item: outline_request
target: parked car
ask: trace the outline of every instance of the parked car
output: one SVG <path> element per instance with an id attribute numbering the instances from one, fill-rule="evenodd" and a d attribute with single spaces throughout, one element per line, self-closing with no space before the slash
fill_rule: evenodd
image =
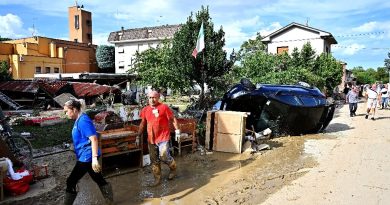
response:
<path id="1" fill-rule="evenodd" d="M 225 110 L 246 112 L 250 113 L 246 122 L 246 128 L 254 131 L 259 132 L 267 128 L 271 128 L 273 135 L 296 135 L 321 132 L 328 126 L 333 117 L 335 108 L 335 104 L 327 102 L 325 95 L 321 93 L 319 89 L 311 86 L 306 83 L 301 83 L 297 85 L 281 85 L 259 84 L 256 86 L 247 79 L 242 79 L 240 83 L 233 86 L 229 91 L 225 93 L 220 104 L 216 106 L 220 110 Z"/>

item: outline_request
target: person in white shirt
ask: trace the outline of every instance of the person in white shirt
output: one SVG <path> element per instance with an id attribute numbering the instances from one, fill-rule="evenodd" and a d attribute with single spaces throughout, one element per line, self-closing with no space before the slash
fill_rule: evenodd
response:
<path id="1" fill-rule="evenodd" d="M 382 98 L 381 107 L 382 109 L 386 109 L 388 106 L 388 100 L 389 96 L 388 89 L 388 84 L 384 84 L 384 88 L 381 89 L 381 100 Z"/>
<path id="2" fill-rule="evenodd" d="M 377 93 L 376 89 L 377 90 L 376 84 L 372 84 L 371 88 L 368 88 L 366 93 L 367 103 L 367 112 L 365 116 L 365 117 L 367 120 L 369 116 L 372 111 L 372 115 L 371 119 L 374 120 L 375 120 L 375 113 L 379 96 L 381 96 Z"/>

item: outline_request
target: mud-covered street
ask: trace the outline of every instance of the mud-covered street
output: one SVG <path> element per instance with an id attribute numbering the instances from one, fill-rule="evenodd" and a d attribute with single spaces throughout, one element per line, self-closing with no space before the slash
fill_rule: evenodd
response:
<path id="1" fill-rule="evenodd" d="M 345 105 L 338 109 L 333 120 L 324 134 L 275 138 L 268 142 L 272 149 L 253 154 L 248 153 L 234 154 L 215 152 L 208 152 L 203 155 L 198 152 L 177 157 L 178 163 L 178 177 L 172 181 L 167 180 L 168 166 L 163 166 L 163 183 L 159 186 L 151 188 L 147 185 L 154 181 L 149 166 L 137 171 L 126 174 L 108 178 L 113 186 L 115 200 L 115 204 L 267 204 L 387 204 L 390 199 L 390 166 L 389 151 L 390 139 L 388 134 L 390 130 L 389 124 L 390 110 L 379 110 L 375 121 L 364 119 L 363 111 L 365 107 L 365 103 L 360 103 L 356 117 L 349 117 L 348 109 Z M 71 152 L 65 152 L 60 154 L 53 155 L 36 159 L 36 163 L 49 162 L 50 171 L 50 178 L 41 181 L 33 185 L 27 194 L 15 198 L 7 197 L 3 204 L 62 204 L 65 180 L 75 162 L 75 158 Z M 74 204 L 104 204 L 100 191 L 87 174 L 79 183 L 79 193 Z"/>

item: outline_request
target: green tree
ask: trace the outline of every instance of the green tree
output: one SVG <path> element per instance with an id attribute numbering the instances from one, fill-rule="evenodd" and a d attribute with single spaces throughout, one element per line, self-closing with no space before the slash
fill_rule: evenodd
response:
<path id="1" fill-rule="evenodd" d="M 300 52 L 299 59 L 300 57 L 300 66 L 301 66 L 311 71 L 315 71 L 313 69 L 316 57 L 316 53 L 313 49 L 310 43 L 311 42 L 308 42 L 304 44 Z"/>
<path id="2" fill-rule="evenodd" d="M 101 45 L 97 47 L 96 54 L 96 58 L 100 72 L 109 72 L 114 73 L 115 71 L 115 46 Z"/>
<path id="3" fill-rule="evenodd" d="M 0 36 L 0 42 L 3 41 L 8 41 L 13 39 L 10 38 L 4 38 Z"/>
<path id="4" fill-rule="evenodd" d="M 165 40 L 155 48 L 151 48 L 140 53 L 138 51 L 136 54 L 135 67 L 128 72 L 138 74 L 138 81 L 143 85 L 149 85 L 156 89 L 165 88 L 180 88 L 181 83 L 187 83 L 182 81 L 181 74 L 176 72 L 174 69 L 171 69 L 171 60 L 170 56 L 172 51 L 170 47 L 172 41 Z"/>
<path id="5" fill-rule="evenodd" d="M 10 80 L 11 78 L 11 76 L 9 72 L 9 66 L 7 61 L 0 61 L 0 81 Z"/>
<path id="6" fill-rule="evenodd" d="M 233 65 L 234 59 L 227 59 L 227 55 L 223 48 L 225 44 L 224 32 L 222 26 L 218 31 L 214 31 L 214 25 L 209 14 L 209 9 L 202 6 L 200 11 L 197 12 L 195 16 L 191 13 L 187 20 L 186 24 L 183 24 L 181 30 L 175 34 L 172 44 L 172 54 L 171 56 L 173 69 L 175 70 L 176 74 L 180 73 L 184 82 L 183 87 L 189 85 L 194 86 L 199 85 L 201 89 L 200 101 L 202 103 L 206 84 L 210 89 L 211 93 L 223 85 L 223 76 L 230 70 Z M 194 58 L 191 54 L 195 46 L 199 30 L 203 21 L 205 49 Z"/>
<path id="7" fill-rule="evenodd" d="M 263 50 L 259 49 L 254 50 L 246 49 L 240 49 L 241 65 L 239 66 L 235 66 L 233 70 L 235 80 L 243 77 L 247 78 L 254 82 L 278 84 L 294 84 L 300 81 L 306 82 L 321 89 L 331 90 L 340 83 L 342 74 L 342 67 L 340 63 L 329 54 L 322 54 L 316 58 L 315 52 L 309 43 L 306 43 L 301 50 L 295 47 L 290 57 L 286 52 L 278 55 L 268 54 Z M 251 41 L 252 44 L 256 45 L 256 42 Z M 260 39 L 256 39 L 255 41 L 260 41 Z M 247 46 L 247 44 L 243 44 L 243 46 Z"/>
<path id="8" fill-rule="evenodd" d="M 257 35 L 255 39 L 254 40 L 250 39 L 249 40 L 244 42 L 241 46 L 237 56 L 237 60 L 241 60 L 241 59 L 246 56 L 243 55 L 250 55 L 259 51 L 267 52 L 266 51 L 266 45 L 261 41 L 262 37 L 259 32 Z"/>
<path id="9" fill-rule="evenodd" d="M 382 81 L 380 82 L 387 83 L 389 80 L 388 69 L 384 67 L 378 67 L 376 72 L 375 79 L 378 81 Z"/>
<path id="10" fill-rule="evenodd" d="M 324 89 L 328 91 L 333 91 L 333 87 L 334 88 L 341 83 L 341 79 L 343 74 L 343 71 L 342 64 L 334 58 L 331 54 L 323 53 L 321 55 L 316 58 L 315 63 L 313 69 L 313 73 L 316 77 L 317 75 L 315 86 L 322 90 Z"/>
<path id="11" fill-rule="evenodd" d="M 371 84 L 377 81 L 380 81 L 387 82 L 386 72 L 384 68 L 378 68 L 377 71 L 374 69 L 373 68 L 365 69 L 363 67 L 359 66 L 357 67 L 355 67 L 351 70 L 353 74 L 356 78 L 357 84 Z M 382 79 L 381 79 L 377 77 L 382 76 Z M 377 74 L 380 73 L 382 74 Z"/>

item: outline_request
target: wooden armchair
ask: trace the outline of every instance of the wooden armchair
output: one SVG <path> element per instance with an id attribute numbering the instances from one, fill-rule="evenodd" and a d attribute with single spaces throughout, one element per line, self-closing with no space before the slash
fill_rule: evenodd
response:
<path id="1" fill-rule="evenodd" d="M 183 146 L 184 147 L 192 146 L 192 152 L 194 152 L 196 148 L 197 144 L 196 131 L 196 120 L 194 119 L 180 118 L 177 119 L 179 127 L 179 128 L 181 132 L 181 137 L 177 140 L 179 141 L 175 141 L 175 138 L 174 133 L 171 141 L 172 145 L 172 151 L 174 155 L 174 150 L 177 149 L 180 157 L 181 155 Z M 175 132 L 175 129 L 172 125 L 171 129 L 171 133 Z"/>

